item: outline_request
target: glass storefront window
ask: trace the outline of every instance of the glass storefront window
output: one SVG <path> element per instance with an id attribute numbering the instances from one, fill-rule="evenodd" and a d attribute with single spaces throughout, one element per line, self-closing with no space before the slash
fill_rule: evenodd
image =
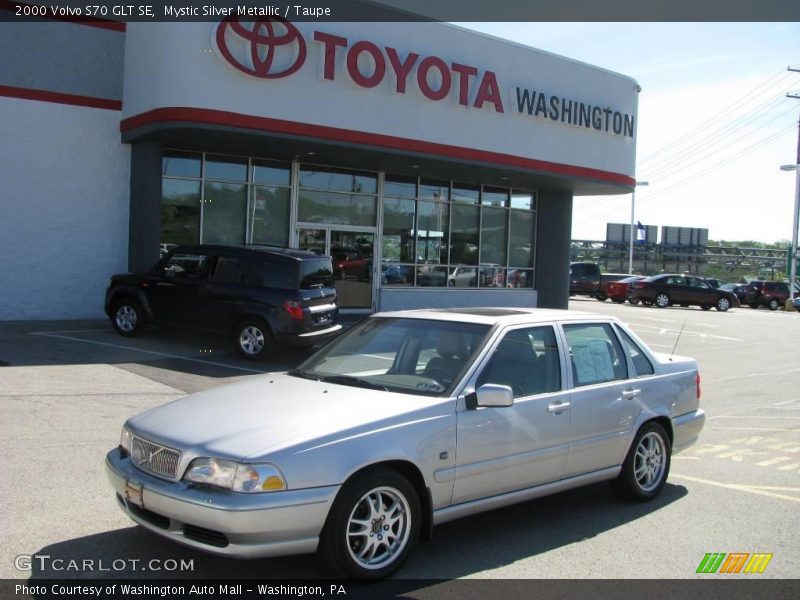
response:
<path id="1" fill-rule="evenodd" d="M 165 151 L 162 160 L 162 176 L 197 178 L 201 177 L 201 163 L 202 155 L 198 153 L 175 151 Z"/>
<path id="2" fill-rule="evenodd" d="M 419 200 L 417 211 L 417 226 L 415 231 L 416 243 L 416 262 L 423 263 L 446 264 L 448 260 L 448 251 L 447 244 L 449 229 L 449 204 L 442 202 L 433 202 Z"/>
<path id="3" fill-rule="evenodd" d="M 476 287 L 478 280 L 478 269 L 474 267 L 457 266 L 451 268 L 448 278 L 448 287 Z"/>
<path id="4" fill-rule="evenodd" d="M 449 200 L 449 190 L 450 186 L 449 182 L 443 181 L 439 181 L 421 180 L 419 187 L 419 198 L 423 200 L 434 200 L 445 201 Z"/>
<path id="5" fill-rule="evenodd" d="M 304 166 L 299 175 L 299 184 L 301 188 L 370 194 L 377 194 L 377 175 L 369 173 L 329 168 Z"/>
<path id="6" fill-rule="evenodd" d="M 409 263 L 414 263 L 414 241 L 413 237 L 415 210 L 416 201 L 409 199 L 403 199 L 385 198 L 383 204 L 384 213 L 383 217 L 382 256 L 384 260 Z"/>
<path id="7" fill-rule="evenodd" d="M 482 197 L 482 204 L 486 206 L 503 207 L 507 207 L 508 203 L 509 193 L 507 189 L 495 188 L 484 186 Z"/>
<path id="8" fill-rule="evenodd" d="M 350 225 L 370 226 L 374 227 L 376 223 L 376 196 L 300 190 L 298 220 L 302 222 L 311 222 Z"/>
<path id="9" fill-rule="evenodd" d="M 535 222 L 534 213 L 526 211 L 518 211 L 512 210 L 510 217 L 510 248 L 509 265 L 513 267 L 533 267 L 533 251 L 535 240 Z"/>
<path id="10" fill-rule="evenodd" d="M 481 236 L 480 240 L 481 246 L 480 260 L 482 264 L 489 264 L 506 265 L 508 232 L 508 219 L 509 213 L 506 209 L 485 207 L 482 212 L 481 229 Z"/>
<path id="11" fill-rule="evenodd" d="M 261 184 L 291 186 L 291 165 L 287 163 L 282 163 L 263 160 L 253 160 L 253 172 L 252 179 L 254 183 Z"/>
<path id="12" fill-rule="evenodd" d="M 383 193 L 385 197 L 396 197 L 415 198 L 417 194 L 417 179 L 414 177 L 390 176 L 386 175 L 384 182 L 384 188 Z"/>
<path id="13" fill-rule="evenodd" d="M 161 229 L 161 244 L 196 244 L 199 238 L 200 220 L 200 181 L 163 178 L 162 183 Z"/>
<path id="14" fill-rule="evenodd" d="M 436 267 L 424 265 L 417 267 L 416 282 L 417 286 L 428 287 L 447 287 L 448 271 L 447 267 Z"/>
<path id="15" fill-rule="evenodd" d="M 451 197 L 452 201 L 457 203 L 478 204 L 480 196 L 480 186 L 476 185 L 474 186 L 470 186 L 459 184 L 454 184 Z"/>
<path id="16" fill-rule="evenodd" d="M 245 239 L 247 199 L 247 186 L 243 184 L 232 184 L 206 181 L 204 186 L 203 209 L 203 228 L 202 243 L 222 243 L 239 244 L 244 243 Z"/>
<path id="17" fill-rule="evenodd" d="M 529 192 L 514 190 L 511 195 L 511 208 L 518 209 L 531 210 L 535 208 L 535 195 Z"/>
<path id="18" fill-rule="evenodd" d="M 254 196 L 252 220 L 252 243 L 282 246 L 288 246 L 289 238 L 290 188 L 254 186 Z"/>
<path id="19" fill-rule="evenodd" d="M 453 204 L 452 209 L 451 234 L 450 239 L 450 264 L 457 264 L 478 265 L 478 255 L 480 210 L 478 206 L 461 205 Z"/>
<path id="20" fill-rule="evenodd" d="M 242 182 L 247 181 L 247 159 L 238 157 L 234 157 L 211 155 L 206 155 L 204 177 L 206 179 L 233 181 Z"/>

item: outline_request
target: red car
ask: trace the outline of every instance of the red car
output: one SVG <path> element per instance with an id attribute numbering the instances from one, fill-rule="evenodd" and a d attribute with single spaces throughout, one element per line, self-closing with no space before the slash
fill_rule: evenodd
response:
<path id="1" fill-rule="evenodd" d="M 628 297 L 629 287 L 631 283 L 645 278 L 642 276 L 634 275 L 620 280 L 608 282 L 605 289 L 606 296 L 614 302 L 617 303 L 623 303 Z"/>

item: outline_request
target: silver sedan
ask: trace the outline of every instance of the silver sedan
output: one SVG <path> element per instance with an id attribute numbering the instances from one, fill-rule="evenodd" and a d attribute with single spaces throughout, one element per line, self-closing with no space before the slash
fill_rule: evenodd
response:
<path id="1" fill-rule="evenodd" d="M 398 569 L 420 539 L 429 538 L 436 524 L 607 479 L 623 497 L 644 502 L 657 496 L 667 480 L 671 455 L 695 442 L 704 423 L 697 363 L 693 359 L 655 354 L 617 319 L 563 311 L 507 308 L 484 308 L 391 312 L 371 316 L 288 373 L 269 374 L 183 398 L 132 417 L 124 425 L 119 446 L 108 453 L 105 466 L 119 505 L 136 523 L 166 538 L 216 554 L 244 557 L 271 556 L 318 552 L 339 575 L 362 578 L 383 578 Z"/>

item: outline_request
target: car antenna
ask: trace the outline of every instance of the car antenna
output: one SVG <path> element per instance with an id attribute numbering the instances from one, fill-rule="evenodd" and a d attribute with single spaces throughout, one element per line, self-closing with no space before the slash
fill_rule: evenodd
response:
<path id="1" fill-rule="evenodd" d="M 672 351 L 669 357 L 670 362 L 671 361 L 674 354 L 675 350 L 676 349 L 682 333 L 688 318 L 686 318 L 683 323 L 680 330 L 675 343 L 673 347 Z"/>

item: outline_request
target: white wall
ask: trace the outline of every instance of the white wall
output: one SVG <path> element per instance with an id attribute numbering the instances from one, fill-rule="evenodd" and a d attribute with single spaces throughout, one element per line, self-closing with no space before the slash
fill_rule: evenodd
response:
<path id="1" fill-rule="evenodd" d="M 120 112 L 0 97 L 0 163 L 2 170 L 0 181 L 0 320 L 103 318 L 104 291 L 110 275 L 127 269 L 130 148 L 120 142 L 119 126 Z"/>

